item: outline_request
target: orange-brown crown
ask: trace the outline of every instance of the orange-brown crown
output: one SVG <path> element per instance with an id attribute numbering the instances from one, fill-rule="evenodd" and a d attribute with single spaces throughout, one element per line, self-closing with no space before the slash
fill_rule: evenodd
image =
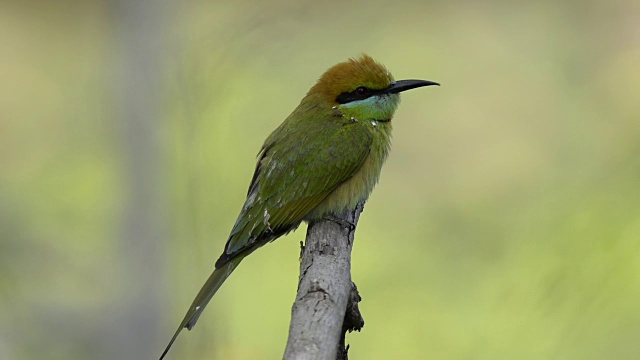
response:
<path id="1" fill-rule="evenodd" d="M 325 100 L 331 103 L 337 103 L 336 99 L 341 93 L 354 91 L 358 87 L 363 86 L 373 90 L 378 90 L 387 88 L 394 80 L 392 76 L 385 67 L 364 53 L 361 57 L 356 59 L 352 58 L 347 61 L 337 64 L 326 71 L 309 91 L 307 96 L 314 95 L 322 96 Z"/>

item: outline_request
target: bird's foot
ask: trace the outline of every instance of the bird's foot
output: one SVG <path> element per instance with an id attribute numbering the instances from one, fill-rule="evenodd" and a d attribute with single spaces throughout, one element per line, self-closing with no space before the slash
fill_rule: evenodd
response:
<path id="1" fill-rule="evenodd" d="M 324 216 L 325 221 L 326 220 L 331 221 L 336 223 L 342 227 L 349 230 L 350 232 L 355 230 L 356 226 L 356 225 L 350 222 L 331 214 L 328 214 Z"/>

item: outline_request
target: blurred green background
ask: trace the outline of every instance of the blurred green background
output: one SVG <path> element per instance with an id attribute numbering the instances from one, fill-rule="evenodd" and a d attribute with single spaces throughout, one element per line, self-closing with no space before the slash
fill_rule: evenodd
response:
<path id="1" fill-rule="evenodd" d="M 349 335 L 352 359 L 638 359 L 640 355 L 640 5 L 636 0 L 507 2 L 437 1 L 105 1 L 62 0 L 53 2 L 4 0 L 0 7 L 0 359 L 157 359 L 218 257 L 244 198 L 262 140 L 285 118 L 319 76 L 331 65 L 365 52 L 384 63 L 398 79 L 421 78 L 441 82 L 444 86 L 407 92 L 395 118 L 393 150 L 359 224 L 353 256 L 353 277 L 364 299 L 360 306 L 367 323 L 362 332 Z M 250 256 L 224 286 L 193 331 L 182 333 L 168 359 L 281 359 L 297 284 L 299 246 L 305 227 Z"/>

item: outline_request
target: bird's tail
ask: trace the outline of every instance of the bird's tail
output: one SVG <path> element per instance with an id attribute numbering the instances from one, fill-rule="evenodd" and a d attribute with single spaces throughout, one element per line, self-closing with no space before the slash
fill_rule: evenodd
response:
<path id="1" fill-rule="evenodd" d="M 214 270 L 203 286 L 200 290 L 186 314 L 180 325 L 162 354 L 160 360 L 164 358 L 179 334 L 183 328 L 192 329 L 201 314 L 208 303 L 220 287 L 247 254 L 241 254 L 220 267 Z"/>

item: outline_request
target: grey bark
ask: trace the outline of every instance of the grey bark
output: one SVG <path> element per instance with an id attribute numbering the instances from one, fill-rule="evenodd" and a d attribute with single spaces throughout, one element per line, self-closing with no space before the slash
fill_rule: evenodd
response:
<path id="1" fill-rule="evenodd" d="M 364 203 L 360 203 L 353 211 L 331 220 L 325 220 L 309 224 L 307 231 L 306 244 L 302 247 L 299 285 L 296 300 L 293 306 L 288 340 L 284 356 L 284 360 L 327 360 L 346 359 L 348 347 L 345 347 L 344 335 L 347 331 L 358 330 L 365 324 L 356 306 L 360 298 L 351 279 L 351 250 L 353 245 L 355 229 Z"/>

